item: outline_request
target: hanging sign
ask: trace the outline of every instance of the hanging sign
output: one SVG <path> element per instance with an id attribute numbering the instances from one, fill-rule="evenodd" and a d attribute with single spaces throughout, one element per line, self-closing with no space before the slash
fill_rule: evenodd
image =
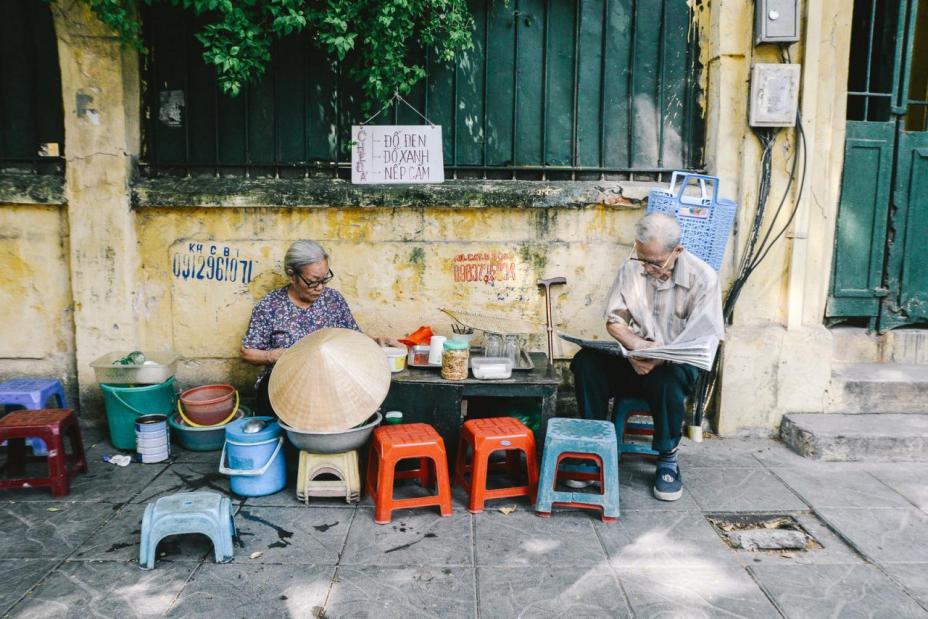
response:
<path id="1" fill-rule="evenodd" d="M 354 125 L 352 129 L 352 184 L 442 183 L 444 178 L 441 125 Z"/>

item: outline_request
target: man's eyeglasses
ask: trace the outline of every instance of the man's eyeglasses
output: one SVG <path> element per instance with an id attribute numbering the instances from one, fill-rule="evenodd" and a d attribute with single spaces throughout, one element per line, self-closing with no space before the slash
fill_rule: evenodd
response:
<path id="1" fill-rule="evenodd" d="M 321 286 L 325 285 L 333 279 L 335 275 L 333 270 L 329 269 L 327 275 L 321 279 L 317 280 L 308 280 L 304 277 L 298 271 L 296 274 L 306 287 L 310 289 L 316 289 Z"/>
<path id="2" fill-rule="evenodd" d="M 672 252 L 662 263 L 658 261 L 653 261 L 644 259 L 634 256 L 630 256 L 629 259 L 630 260 L 641 262 L 646 269 L 649 266 L 658 270 L 662 271 L 666 269 L 667 265 L 672 257 L 673 257 L 674 253 Z"/>

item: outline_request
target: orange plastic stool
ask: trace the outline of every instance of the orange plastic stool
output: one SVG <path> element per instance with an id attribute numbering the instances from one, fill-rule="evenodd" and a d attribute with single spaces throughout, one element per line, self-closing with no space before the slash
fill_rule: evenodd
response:
<path id="1" fill-rule="evenodd" d="M 452 516 L 451 495 L 446 452 L 443 440 L 431 425 L 422 423 L 381 426 L 375 429 L 368 462 L 366 490 L 375 503 L 374 519 L 377 524 L 387 524 L 392 520 L 392 510 L 438 505 L 442 516 Z M 401 499 L 394 499 L 394 479 L 417 478 L 422 486 L 427 487 L 436 482 L 437 494 L 432 496 Z M 419 459 L 419 466 L 416 470 L 396 471 L 397 462 L 405 459 Z"/>
<path id="2" fill-rule="evenodd" d="M 509 417 L 471 419 L 463 424 L 455 469 L 455 482 L 469 491 L 468 510 L 473 513 L 482 513 L 486 499 L 528 496 L 534 504 L 539 476 L 534 435 L 530 429 L 517 419 Z M 491 467 L 489 461 L 491 454 L 497 451 L 506 451 L 506 462 L 500 462 L 492 468 L 505 468 L 513 478 L 522 466 L 518 451 L 525 453 L 528 485 L 491 489 L 486 488 L 487 475 Z M 472 464 L 467 463 L 468 447 L 473 453 Z M 466 473 L 472 473 L 469 486 L 465 480 Z"/>
<path id="3" fill-rule="evenodd" d="M 87 472 L 86 459 L 77 419 L 71 409 L 45 409 L 30 411 L 15 411 L 0 419 L 0 441 L 8 440 L 9 447 L 7 467 L 8 475 L 23 476 L 26 462 L 47 461 L 48 475 L 44 477 L 8 479 L 0 479 L 0 489 L 7 489 L 31 487 L 49 487 L 54 498 L 69 495 L 71 480 L 80 472 Z M 47 446 L 47 457 L 26 456 L 25 439 L 29 437 L 40 437 Z M 72 454 L 66 454 L 63 436 L 70 438 Z"/>

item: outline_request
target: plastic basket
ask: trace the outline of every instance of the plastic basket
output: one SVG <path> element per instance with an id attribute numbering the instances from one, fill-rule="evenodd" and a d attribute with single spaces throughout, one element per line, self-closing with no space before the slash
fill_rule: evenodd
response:
<path id="1" fill-rule="evenodd" d="M 675 171 L 672 175 L 669 189 L 654 188 L 650 191 L 647 210 L 648 213 L 657 212 L 674 216 L 681 226 L 681 244 L 690 252 L 700 258 L 717 271 L 720 269 L 738 205 L 733 201 L 718 198 L 719 177 Z M 686 189 L 693 183 L 699 188 L 699 195 L 686 195 Z"/>

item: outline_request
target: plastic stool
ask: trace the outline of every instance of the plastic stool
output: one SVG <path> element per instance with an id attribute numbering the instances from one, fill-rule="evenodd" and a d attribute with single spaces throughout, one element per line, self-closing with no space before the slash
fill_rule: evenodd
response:
<path id="1" fill-rule="evenodd" d="M 229 563 L 233 557 L 233 537 L 235 533 L 232 504 L 229 498 L 221 494 L 213 492 L 190 492 L 164 496 L 147 505 L 142 520 L 139 560 L 139 566 L 143 569 L 153 569 L 155 564 L 155 552 L 160 540 L 167 536 L 181 534 L 203 534 L 209 537 L 213 544 L 216 563 Z"/>
<path id="2" fill-rule="evenodd" d="M 344 496 L 348 503 L 357 502 L 360 498 L 361 486 L 357 450 L 351 450 L 346 452 L 327 454 L 317 454 L 304 451 L 300 451 L 296 493 L 298 499 L 308 503 L 309 497 L 337 497 Z M 337 476 L 338 480 L 316 480 L 315 477 L 323 474 L 329 474 Z"/>
<path id="3" fill-rule="evenodd" d="M 520 421 L 510 417 L 471 419 L 463 424 L 455 469 L 455 482 L 468 490 L 469 496 L 468 510 L 473 513 L 482 513 L 486 499 L 528 496 L 533 504 L 538 482 L 538 469 L 534 436 L 531 430 Z M 505 467 L 512 477 L 518 476 L 521 465 L 520 451 L 525 454 L 528 485 L 507 487 L 489 490 L 486 486 L 488 471 L 492 468 Z M 498 451 L 506 451 L 506 461 L 492 466 L 489 461 L 492 454 Z M 473 453 L 472 464 L 467 463 L 468 447 Z M 464 477 L 471 472 L 471 483 L 467 484 Z"/>
<path id="4" fill-rule="evenodd" d="M 38 410 L 47 408 L 52 396 L 57 399 L 57 408 L 63 409 L 68 408 L 63 387 L 60 381 L 54 378 L 24 378 L 10 380 L 0 383 L 0 406 L 16 406 L 31 410 Z M 47 446 L 42 440 L 36 437 L 28 437 L 27 441 L 32 447 L 34 456 L 44 456 L 47 452 Z"/>
<path id="5" fill-rule="evenodd" d="M 652 437 L 654 432 L 653 422 L 632 422 L 628 419 L 637 416 L 651 416 L 650 406 L 646 401 L 634 398 L 624 398 L 616 401 L 614 409 L 615 413 L 614 418 L 616 432 L 619 439 L 619 449 L 620 457 L 627 454 L 634 454 L 649 457 L 657 457 L 659 453 L 648 446 L 626 440 L 626 436 Z"/>
<path id="6" fill-rule="evenodd" d="M 614 424 L 607 421 L 555 418 L 549 421 L 544 447 L 536 506 L 538 516 L 549 517 L 553 504 L 573 507 L 602 509 L 602 522 L 615 522 L 619 515 L 619 477 L 617 444 Z M 566 473 L 566 477 L 576 479 L 596 479 L 601 483 L 602 494 L 555 491 L 561 461 L 566 458 L 574 458 L 594 461 L 598 467 L 597 473 L 579 472 Z"/>
<path id="7" fill-rule="evenodd" d="M 377 524 L 387 524 L 392 520 L 392 510 L 438 505 L 442 516 L 452 516 L 451 497 L 446 450 L 442 439 L 432 426 L 424 423 L 381 426 L 374 431 L 367 471 L 367 491 L 375 503 L 374 519 Z M 417 478 L 422 486 L 429 487 L 435 480 L 437 494 L 432 496 L 402 499 L 394 499 L 394 479 Z M 405 471 L 396 471 L 396 464 L 402 459 L 419 459 L 419 468 Z"/>
<path id="8" fill-rule="evenodd" d="M 0 419 L 0 439 L 9 441 L 7 473 L 20 476 L 24 474 L 26 462 L 48 462 L 48 477 L 9 479 L 0 479 L 0 489 L 8 489 L 41 486 L 50 487 L 52 496 L 59 497 L 69 494 L 71 480 L 78 473 L 87 471 L 86 459 L 77 419 L 71 409 L 46 409 L 34 411 L 15 411 Z M 39 437 L 49 446 L 48 453 L 46 457 L 26 456 L 24 440 L 29 437 Z M 73 454 L 67 455 L 63 439 L 65 435 L 69 438 Z"/>

